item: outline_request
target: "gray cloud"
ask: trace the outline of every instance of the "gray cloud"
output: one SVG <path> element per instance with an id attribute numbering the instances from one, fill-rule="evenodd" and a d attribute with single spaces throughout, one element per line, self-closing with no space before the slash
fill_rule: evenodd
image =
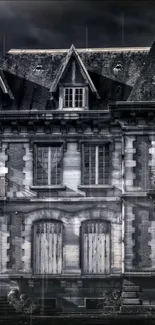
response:
<path id="1" fill-rule="evenodd" d="M 152 42 L 155 35 L 155 3 L 152 1 L 107 1 L 89 0 L 85 1 L 79 0 L 59 1 L 55 0 L 51 1 L 0 1 L 0 48 L 2 51 L 4 35 L 5 35 L 5 43 L 6 49 L 13 48 L 67 48 L 73 43 L 78 47 L 86 47 L 86 24 L 88 27 L 88 46 L 93 47 L 122 46 L 149 46 Z M 123 33 L 124 43 L 122 43 L 122 17 L 124 17 L 124 26 Z"/>

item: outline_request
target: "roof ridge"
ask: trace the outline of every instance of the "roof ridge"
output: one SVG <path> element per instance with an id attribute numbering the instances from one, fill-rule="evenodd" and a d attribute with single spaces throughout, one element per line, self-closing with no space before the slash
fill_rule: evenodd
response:
<path id="1" fill-rule="evenodd" d="M 117 51 L 115 52 L 132 51 L 149 51 L 150 49 L 150 47 L 109 47 L 107 48 L 77 48 L 76 50 L 79 52 L 112 52 Z M 68 49 L 11 49 L 6 53 L 13 54 L 20 54 L 25 53 L 30 54 L 45 53 L 63 53 L 68 52 Z"/>

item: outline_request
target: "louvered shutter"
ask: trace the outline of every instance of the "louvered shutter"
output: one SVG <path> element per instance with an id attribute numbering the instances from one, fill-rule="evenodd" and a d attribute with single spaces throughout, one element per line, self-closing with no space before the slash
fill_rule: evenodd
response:
<path id="1" fill-rule="evenodd" d="M 60 222 L 42 221 L 43 222 L 38 222 L 34 224 L 34 233 L 33 256 L 33 263 L 34 273 L 37 274 L 61 274 L 62 270 L 62 232 L 63 230 L 62 225 Z"/>
<path id="2" fill-rule="evenodd" d="M 110 271 L 110 225 L 108 222 L 96 221 L 87 221 L 89 222 L 84 222 L 82 226 L 82 250 L 83 254 L 82 261 L 83 273 L 88 274 L 108 274 Z"/>

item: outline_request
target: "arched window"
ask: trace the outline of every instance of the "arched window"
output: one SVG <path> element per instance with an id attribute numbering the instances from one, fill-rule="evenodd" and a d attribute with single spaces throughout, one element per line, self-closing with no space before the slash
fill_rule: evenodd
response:
<path id="1" fill-rule="evenodd" d="M 83 222 L 81 230 L 82 234 L 82 270 L 84 274 L 109 274 L 110 272 L 110 223 L 106 221 L 96 220 L 88 220 L 90 221 Z"/>
<path id="2" fill-rule="evenodd" d="M 33 232 L 33 269 L 35 274 L 61 274 L 62 272 L 62 240 L 63 226 L 61 222 L 54 221 L 52 220 L 42 220 L 34 223 Z"/>

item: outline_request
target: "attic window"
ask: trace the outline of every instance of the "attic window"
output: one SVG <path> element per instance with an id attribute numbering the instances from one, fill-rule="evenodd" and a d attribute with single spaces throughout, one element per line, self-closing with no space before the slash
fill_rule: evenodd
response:
<path id="1" fill-rule="evenodd" d="M 64 88 L 64 108 L 81 108 L 85 106 L 84 104 L 85 94 L 85 88 L 81 87 L 77 87 L 75 88 L 69 87 L 71 88 Z"/>
<path id="2" fill-rule="evenodd" d="M 116 69 L 121 70 L 122 70 L 122 65 L 121 64 L 117 64 L 116 67 Z"/>
<path id="3" fill-rule="evenodd" d="M 39 71 L 37 72 L 42 71 L 43 71 L 43 66 L 41 65 L 37 65 L 35 69 L 35 71 Z"/>
<path id="4" fill-rule="evenodd" d="M 117 63 L 115 67 L 113 69 L 114 75 L 118 75 L 119 73 L 123 71 L 123 67 L 121 63 Z"/>

